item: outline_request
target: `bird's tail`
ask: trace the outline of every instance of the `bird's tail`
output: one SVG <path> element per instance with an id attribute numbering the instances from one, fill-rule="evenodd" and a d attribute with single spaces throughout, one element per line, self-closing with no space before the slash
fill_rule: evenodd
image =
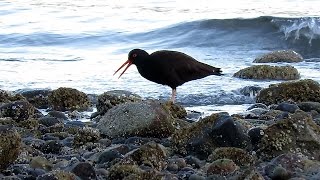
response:
<path id="1" fill-rule="evenodd" d="M 223 75 L 221 69 L 219 68 L 213 67 L 213 75 L 218 75 L 219 76 Z"/>

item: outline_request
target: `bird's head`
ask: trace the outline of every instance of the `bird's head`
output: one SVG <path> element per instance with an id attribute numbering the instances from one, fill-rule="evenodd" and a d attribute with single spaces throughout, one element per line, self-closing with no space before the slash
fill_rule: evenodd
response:
<path id="1" fill-rule="evenodd" d="M 136 61 L 140 59 L 144 59 L 143 58 L 148 56 L 149 54 L 145 51 L 141 49 L 134 49 L 130 51 L 128 55 L 128 60 L 123 64 L 118 69 L 113 75 L 114 75 L 121 69 L 126 65 L 127 65 L 124 70 L 120 75 L 119 78 L 123 75 L 128 68 L 133 64 L 136 64 Z"/>

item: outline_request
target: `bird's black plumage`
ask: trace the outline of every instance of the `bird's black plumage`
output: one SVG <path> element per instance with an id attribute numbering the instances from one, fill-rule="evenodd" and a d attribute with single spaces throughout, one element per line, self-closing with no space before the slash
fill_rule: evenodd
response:
<path id="1" fill-rule="evenodd" d="M 146 51 L 139 49 L 134 49 L 129 52 L 128 57 L 128 61 L 119 68 L 116 72 L 120 70 L 125 64 L 129 64 L 125 70 L 132 64 L 135 64 L 140 74 L 145 78 L 156 83 L 170 86 L 174 90 L 179 86 L 189 81 L 198 79 L 203 78 L 210 75 L 221 75 L 221 69 L 203 63 L 198 61 L 192 57 L 182 52 L 165 50 L 157 51 L 149 55 Z M 120 76 L 124 73 L 123 72 Z"/>

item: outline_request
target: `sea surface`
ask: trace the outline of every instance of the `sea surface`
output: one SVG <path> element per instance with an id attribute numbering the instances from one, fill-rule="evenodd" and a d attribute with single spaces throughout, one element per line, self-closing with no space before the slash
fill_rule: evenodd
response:
<path id="1" fill-rule="evenodd" d="M 168 99 L 171 94 L 171 88 L 147 81 L 139 75 L 137 69 L 133 66 L 119 79 L 112 75 L 118 67 L 127 60 L 127 53 L 134 48 L 141 48 L 150 53 L 157 50 L 165 49 L 182 51 L 203 62 L 223 69 L 224 76 L 211 76 L 198 80 L 186 83 L 177 89 L 177 101 L 189 110 L 193 110 L 208 114 L 213 112 L 226 111 L 230 113 L 242 112 L 254 102 L 254 97 L 241 94 L 239 90 L 246 86 L 266 87 L 270 84 L 281 81 L 267 81 L 245 80 L 232 77 L 234 73 L 241 69 L 253 65 L 252 61 L 257 57 L 274 50 L 293 49 L 304 57 L 305 61 L 293 65 L 299 70 L 302 79 L 309 78 L 320 82 L 320 0 L 245 0 L 241 1 L 235 0 L 212 1 L 208 0 L 187 1 L 181 0 L 172 1 L 152 0 L 76 0 L 0 0 L 0 89 L 15 91 L 29 89 L 55 89 L 59 87 L 71 87 L 92 94 L 99 94 L 111 90 L 126 90 L 131 91 L 145 98 Z"/>

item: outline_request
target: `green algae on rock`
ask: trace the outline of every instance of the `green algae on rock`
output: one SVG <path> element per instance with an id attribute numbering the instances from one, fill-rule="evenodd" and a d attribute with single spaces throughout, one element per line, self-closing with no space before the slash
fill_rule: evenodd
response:
<path id="1" fill-rule="evenodd" d="M 305 80 L 294 81 L 284 82 L 276 84 L 271 85 L 267 88 L 261 90 L 257 96 L 256 100 L 258 103 L 262 103 L 267 105 L 276 104 L 286 101 L 290 101 L 299 102 L 309 101 L 320 102 L 320 87 L 319 83 L 313 80 L 309 79 L 303 79 Z"/>
<path id="2" fill-rule="evenodd" d="M 110 109 L 115 106 L 123 103 L 132 102 L 137 102 L 142 100 L 142 98 L 136 94 L 132 93 L 128 91 L 122 90 L 111 90 L 113 91 L 108 91 L 98 96 L 98 100 L 97 105 L 96 104 L 98 114 L 103 115 Z"/>
<path id="3" fill-rule="evenodd" d="M 268 53 L 256 58 L 253 62 L 256 63 L 270 63 L 283 62 L 292 63 L 297 62 L 301 62 L 303 61 L 303 57 L 298 53 L 292 50 L 278 50 L 280 51 L 275 51 Z"/>
<path id="4" fill-rule="evenodd" d="M 48 99 L 49 105 L 52 109 L 59 111 L 79 110 L 85 110 L 89 107 L 90 103 L 88 96 L 84 93 L 76 89 L 63 87 L 57 88 L 59 89 L 54 90 L 48 95 Z"/>
<path id="5" fill-rule="evenodd" d="M 246 79 L 263 79 L 282 80 L 295 80 L 300 78 L 300 76 L 298 70 L 292 66 L 280 66 L 260 65 L 255 65 L 240 70 L 233 75 L 235 77 Z"/>
<path id="6" fill-rule="evenodd" d="M 97 127 L 101 133 L 111 138 L 122 137 L 138 136 L 145 137 L 167 137 L 172 134 L 175 130 L 175 121 L 168 110 L 158 101 L 142 101 L 140 102 L 131 102 L 119 105 L 114 107 L 107 112 L 101 119 L 98 123 Z"/>
<path id="7" fill-rule="evenodd" d="M 0 171 L 5 169 L 6 168 L 17 159 L 20 151 L 21 145 L 21 138 L 18 132 L 15 130 L 10 126 L 4 125 L 5 126 L 0 126 Z"/>
<path id="8" fill-rule="evenodd" d="M 312 121 L 312 117 L 308 114 L 302 111 L 298 111 L 293 114 L 289 114 L 289 117 L 284 119 L 279 120 L 274 124 L 267 127 L 264 131 L 264 136 L 262 137 L 258 152 L 259 156 L 263 158 L 270 159 L 280 155 L 281 154 L 289 152 L 294 153 L 300 153 L 305 155 L 312 159 L 320 160 L 320 127 Z"/>

